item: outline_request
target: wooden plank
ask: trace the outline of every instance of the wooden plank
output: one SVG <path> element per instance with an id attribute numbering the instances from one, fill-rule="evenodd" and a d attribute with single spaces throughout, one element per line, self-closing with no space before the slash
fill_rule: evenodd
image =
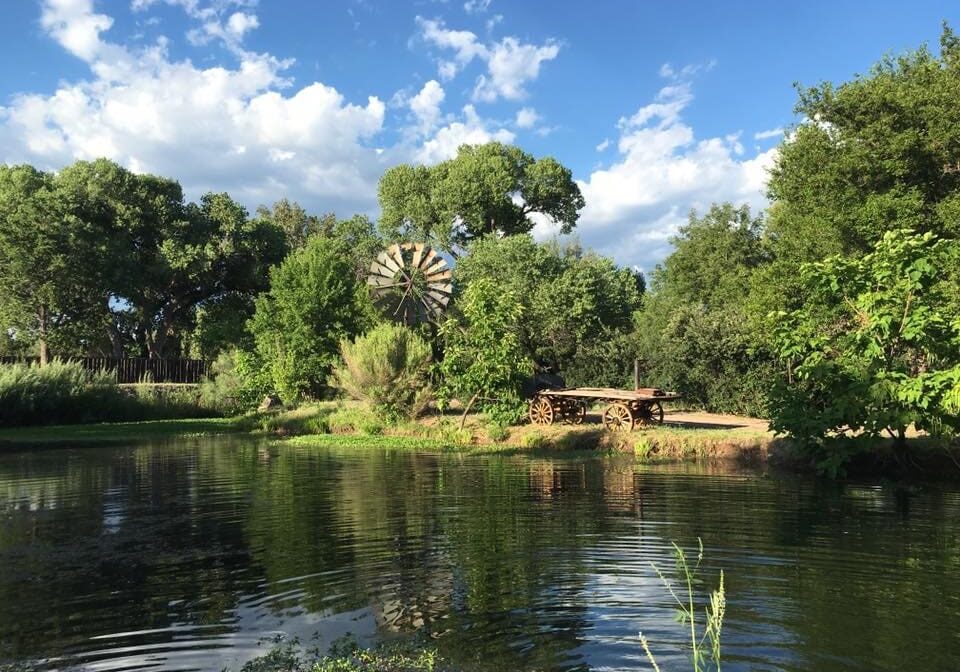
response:
<path id="1" fill-rule="evenodd" d="M 419 268 L 422 258 L 423 252 L 425 245 L 422 243 L 417 243 L 413 245 L 414 253 L 412 259 L 412 264 L 411 264 L 413 268 Z"/>
<path id="2" fill-rule="evenodd" d="M 667 401 L 677 399 L 682 396 L 672 392 L 663 392 L 659 395 L 647 394 L 640 391 L 615 389 L 616 388 L 573 388 L 562 390 L 543 390 L 539 393 L 554 396 L 599 399 L 610 399 L 634 401 Z"/>
<path id="3" fill-rule="evenodd" d="M 377 256 L 377 261 L 388 269 L 395 273 L 399 271 L 400 267 L 396 263 L 386 252 L 382 252 Z"/>

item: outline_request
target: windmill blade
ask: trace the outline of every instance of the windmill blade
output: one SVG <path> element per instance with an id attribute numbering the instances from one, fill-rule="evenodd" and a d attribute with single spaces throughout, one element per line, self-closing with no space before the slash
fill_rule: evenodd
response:
<path id="1" fill-rule="evenodd" d="M 427 281 L 431 283 L 439 282 L 452 279 L 452 271 L 448 269 L 443 271 L 426 276 Z"/>
<path id="2" fill-rule="evenodd" d="M 439 256 L 432 248 L 428 248 L 428 252 L 421 261 L 417 268 L 424 269 L 429 267 L 435 260 L 439 258 Z"/>
<path id="3" fill-rule="evenodd" d="M 391 257 L 386 252 L 382 252 L 377 256 L 377 261 L 382 265 L 389 269 L 394 273 L 399 272 L 401 269 Z"/>
<path id="4" fill-rule="evenodd" d="M 380 276 L 391 279 L 395 276 L 395 271 L 390 270 L 375 260 L 376 261 L 371 262 L 369 272 L 375 276 Z"/>
<path id="5" fill-rule="evenodd" d="M 444 259 L 440 258 L 438 262 L 424 271 L 425 274 L 429 276 L 430 275 L 441 272 L 447 268 L 447 263 Z"/>
<path id="6" fill-rule="evenodd" d="M 379 289 L 385 289 L 402 286 L 402 283 L 396 282 L 393 277 L 386 277 L 375 275 L 368 277 L 367 284 L 375 287 Z"/>
<path id="7" fill-rule="evenodd" d="M 444 293 L 449 295 L 452 294 L 452 284 L 448 283 L 431 283 L 427 286 L 429 290 Z"/>
<path id="8" fill-rule="evenodd" d="M 414 252 L 411 264 L 413 268 L 419 268 L 422 259 L 424 247 L 425 247 L 423 243 L 417 243 L 412 246 Z"/>
<path id="9" fill-rule="evenodd" d="M 445 308 L 450 300 L 450 296 L 433 291 L 428 291 L 427 296 L 431 297 L 435 301 L 441 306 Z"/>
<path id="10" fill-rule="evenodd" d="M 400 246 L 395 243 L 388 248 L 387 252 L 388 256 L 392 258 L 400 269 L 404 268 L 405 264 L 402 252 Z"/>

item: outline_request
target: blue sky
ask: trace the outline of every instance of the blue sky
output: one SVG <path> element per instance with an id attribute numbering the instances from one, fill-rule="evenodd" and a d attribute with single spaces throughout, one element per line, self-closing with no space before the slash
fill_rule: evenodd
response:
<path id="1" fill-rule="evenodd" d="M 793 82 L 841 81 L 868 70 L 881 56 L 936 43 L 943 19 L 960 27 L 960 9 L 948 2 L 670 2 L 507 2 L 503 0 L 390 1 L 184 0 L 20 0 L 6 4 L 0 35 L 0 56 L 8 65 L 0 76 L 0 160 L 56 170 L 76 160 L 106 156 L 131 168 L 178 178 L 192 199 L 207 190 L 227 190 L 251 209 L 286 196 L 317 212 L 377 214 L 376 183 L 384 169 L 399 162 L 437 162 L 452 155 L 460 143 L 496 139 L 517 144 L 536 155 L 553 155 L 572 169 L 588 202 L 576 234 L 584 244 L 614 256 L 618 262 L 649 269 L 669 251 L 667 240 L 691 208 L 704 209 L 712 201 L 731 200 L 762 208 L 765 176 L 786 130 L 795 123 Z M 541 239 L 553 235 L 552 223 L 542 220 L 534 231 Z"/>

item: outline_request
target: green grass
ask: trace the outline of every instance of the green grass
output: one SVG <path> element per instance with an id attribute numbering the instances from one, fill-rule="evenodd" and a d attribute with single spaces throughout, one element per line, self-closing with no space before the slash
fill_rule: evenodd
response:
<path id="1" fill-rule="evenodd" d="M 99 423 L 95 424 L 43 426 L 0 429 L 0 449 L 36 446 L 75 446 L 110 443 L 127 443 L 160 438 L 211 435 L 249 431 L 251 426 L 249 417 L 162 420 L 116 423 Z"/>

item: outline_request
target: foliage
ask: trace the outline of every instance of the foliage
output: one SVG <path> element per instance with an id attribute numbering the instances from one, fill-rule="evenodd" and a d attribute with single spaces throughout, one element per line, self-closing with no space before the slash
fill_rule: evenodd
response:
<path id="1" fill-rule="evenodd" d="M 527 356 L 534 361 L 538 369 L 565 373 L 580 360 L 578 372 L 584 383 L 600 384 L 601 380 L 591 377 L 585 365 L 599 341 L 615 341 L 627 350 L 614 356 L 615 360 L 633 370 L 629 343 L 621 343 L 617 336 L 629 332 L 632 326 L 632 314 L 639 307 L 642 279 L 628 269 L 618 268 L 610 259 L 591 253 L 584 253 L 576 244 L 563 248 L 554 243 L 538 244 L 528 234 L 504 237 L 490 236 L 476 241 L 470 246 L 468 255 L 458 261 L 454 272 L 458 287 L 468 287 L 478 280 L 487 280 L 514 294 L 523 307 L 523 318 L 518 325 L 518 338 Z"/>
<path id="2" fill-rule="evenodd" d="M 522 414 L 524 406 L 521 391 L 524 381 L 533 373 L 533 364 L 522 348 L 518 333 L 523 313 L 523 307 L 516 295 L 489 279 L 483 278 L 470 283 L 459 302 L 460 316 L 448 318 L 439 331 L 445 347 L 444 359 L 438 367 L 442 383 L 437 395 L 442 403 L 457 397 L 465 406 L 463 420 L 474 405 L 483 409 L 496 420 L 506 423 L 517 421 Z"/>
<path id="3" fill-rule="evenodd" d="M 203 405 L 228 415 L 251 409 L 257 405 L 262 398 L 261 390 L 255 382 L 251 383 L 248 377 L 243 374 L 244 370 L 240 362 L 245 355 L 240 350 L 222 351 L 211 364 L 209 373 L 199 385 L 199 397 Z"/>
<path id="4" fill-rule="evenodd" d="M 352 637 L 348 636 L 335 641 L 328 655 L 322 655 L 315 649 L 304 652 L 297 641 L 283 641 L 278 643 L 267 653 L 248 662 L 241 668 L 241 672 L 434 672 L 440 660 L 435 650 L 431 649 L 416 650 L 405 644 L 381 645 L 374 648 L 362 648 Z"/>
<path id="5" fill-rule="evenodd" d="M 288 402 L 306 398 L 319 398 L 328 390 L 327 383 L 332 367 L 337 362 L 340 340 L 358 335 L 371 321 L 372 309 L 365 286 L 359 283 L 350 264 L 345 246 L 341 242 L 328 238 L 312 237 L 303 249 L 294 252 L 270 272 L 270 290 L 256 299 L 256 311 L 249 325 L 255 341 L 257 354 L 268 371 L 274 389 Z"/>
<path id="6" fill-rule="evenodd" d="M 721 635 L 726 606 L 723 572 L 721 570 L 718 588 L 710 593 L 709 606 L 705 608 L 705 623 L 702 634 L 697 631 L 697 611 L 694 590 L 694 586 L 700 583 L 698 576 L 703 558 L 703 542 L 698 538 L 699 549 L 696 562 L 692 567 L 683 549 L 673 542 L 674 555 L 678 574 L 686 589 L 682 596 L 677 594 L 672 581 L 667 578 L 656 565 L 652 564 L 653 568 L 677 604 L 680 623 L 689 624 L 693 668 L 693 672 L 702 672 L 708 669 L 708 659 L 712 662 L 715 669 L 719 672 L 721 664 Z M 655 671 L 661 672 L 644 634 L 640 632 L 639 637 L 643 648 Z"/>
<path id="7" fill-rule="evenodd" d="M 386 237 L 393 239 L 401 237 L 431 242 L 450 252 L 463 248 L 472 240 L 485 234 L 513 234 L 529 232 L 534 227 L 533 212 L 545 216 L 558 225 L 562 233 L 569 233 L 575 225 L 585 201 L 569 170 L 551 157 L 536 159 L 519 148 L 498 143 L 481 145 L 461 145 L 455 158 L 430 166 L 399 165 L 386 171 L 380 181 L 378 192 L 381 209 L 380 226 Z"/>
<path id="8" fill-rule="evenodd" d="M 796 113 L 805 119 L 781 146 L 768 187 L 776 206 L 771 210 L 770 231 L 778 256 L 799 262 L 819 260 L 835 254 L 856 255 L 869 251 L 889 230 L 905 228 L 956 238 L 960 233 L 960 174 L 956 160 L 960 146 L 960 113 L 955 102 L 960 81 L 960 42 L 946 25 L 941 36 L 939 57 L 924 48 L 899 56 L 884 57 L 869 73 L 837 86 L 827 83 L 800 89 Z"/>
<path id="9" fill-rule="evenodd" d="M 938 239 L 931 233 L 919 234 L 906 230 L 885 233 L 872 252 L 858 259 L 838 256 L 801 266 L 801 279 L 810 299 L 802 309 L 776 315 L 775 341 L 779 355 L 791 369 L 793 378 L 780 386 L 774 403 L 771 427 L 804 440 L 822 458 L 831 458 L 831 450 L 856 434 L 869 438 L 887 432 L 901 443 L 910 424 L 934 434 L 956 434 L 960 429 L 960 311 L 955 282 L 943 269 L 956 269 L 960 259 L 960 243 Z"/>
<path id="10" fill-rule="evenodd" d="M 651 292 L 644 297 L 644 306 L 636 318 L 637 348 L 643 364 L 643 379 L 646 384 L 681 392 L 687 401 L 710 411 L 764 415 L 766 408 L 767 392 L 773 380 L 772 358 L 766 349 L 766 335 L 745 299 L 753 277 L 767 260 L 761 238 L 761 221 L 752 217 L 748 208 L 725 204 L 712 206 L 702 217 L 692 211 L 688 222 L 671 241 L 675 249 L 652 274 Z"/>
<path id="11" fill-rule="evenodd" d="M 159 386 L 135 386 L 126 390 L 119 387 L 110 373 L 89 373 L 80 364 L 54 360 L 44 366 L 17 364 L 0 366 L 0 425 L 9 427 L 155 419 L 212 415 L 212 411 L 201 406 L 193 392 L 180 389 L 166 389 Z"/>
<path id="12" fill-rule="evenodd" d="M 50 358 L 49 345 L 61 329 L 83 318 L 93 300 L 90 295 L 92 269 L 84 262 L 92 257 L 91 236 L 82 223 L 64 217 L 62 204 L 56 194 L 53 178 L 29 166 L 0 166 L 0 320 L 5 332 L 12 332 L 17 344 L 38 342 L 41 361 L 46 362 Z"/>
<path id="13" fill-rule="evenodd" d="M 425 340 L 407 327 L 392 323 L 383 323 L 351 342 L 343 341 L 340 346 L 342 361 L 334 370 L 334 378 L 338 387 L 355 399 L 366 401 L 380 415 L 387 418 L 415 418 L 424 411 L 431 396 L 430 375 L 431 347 Z"/>

